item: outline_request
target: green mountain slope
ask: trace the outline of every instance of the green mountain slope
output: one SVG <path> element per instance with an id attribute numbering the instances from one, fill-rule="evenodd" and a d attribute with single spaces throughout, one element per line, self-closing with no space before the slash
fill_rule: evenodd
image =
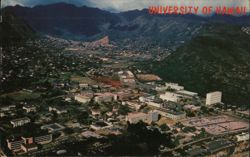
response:
<path id="1" fill-rule="evenodd" d="M 1 36 L 0 37 L 0 41 L 1 45 L 6 46 L 14 43 L 18 43 L 23 41 L 35 35 L 35 33 L 32 28 L 23 21 L 18 19 L 17 17 L 12 14 L 8 12 L 3 12 L 3 21 L 0 25 L 0 32 Z"/>
<path id="2" fill-rule="evenodd" d="M 250 36 L 241 31 L 241 28 L 237 26 L 221 25 L 209 25 L 199 36 L 194 38 L 193 40 L 181 47 L 174 53 L 161 62 L 152 63 L 152 71 L 158 74 L 166 80 L 171 81 L 178 82 L 185 86 L 188 89 L 200 93 L 204 96 L 208 91 L 219 90 L 223 92 L 223 98 L 225 103 L 233 104 L 246 105 L 250 103 Z"/>

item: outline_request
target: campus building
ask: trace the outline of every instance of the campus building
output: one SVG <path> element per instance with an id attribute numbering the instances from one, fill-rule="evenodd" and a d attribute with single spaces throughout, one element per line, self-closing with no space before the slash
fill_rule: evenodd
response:
<path id="1" fill-rule="evenodd" d="M 13 126 L 14 128 L 17 127 L 22 126 L 31 122 L 31 121 L 28 117 L 24 117 L 24 118 L 15 119 L 10 121 L 10 122 Z"/>
<path id="2" fill-rule="evenodd" d="M 212 105 L 217 103 L 221 103 L 222 96 L 222 92 L 218 91 L 215 92 L 207 93 L 206 98 L 206 105 Z"/>

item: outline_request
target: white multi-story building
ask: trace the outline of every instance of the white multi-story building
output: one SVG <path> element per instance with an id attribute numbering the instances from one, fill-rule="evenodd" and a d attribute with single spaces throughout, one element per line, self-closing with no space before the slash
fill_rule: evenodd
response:
<path id="1" fill-rule="evenodd" d="M 145 103 L 147 104 L 147 105 L 155 107 L 160 108 L 162 107 L 162 103 L 152 102 L 154 101 L 149 101 Z"/>
<path id="2" fill-rule="evenodd" d="M 6 106 L 0 107 L 0 111 L 7 111 L 14 110 L 16 106 L 17 105 L 8 105 L 10 106 Z"/>
<path id="3" fill-rule="evenodd" d="M 170 101 L 174 102 L 178 102 L 180 99 L 180 95 L 175 93 L 169 92 L 165 92 L 165 94 L 161 94 L 160 97 L 162 100 Z"/>
<path id="4" fill-rule="evenodd" d="M 218 91 L 215 92 L 207 93 L 206 98 L 206 105 L 212 105 L 217 103 L 221 103 L 222 97 L 222 92 Z"/>
<path id="5" fill-rule="evenodd" d="M 162 107 L 162 103 L 161 102 L 163 101 L 160 100 L 159 102 L 159 99 L 156 99 L 155 96 L 149 96 L 145 97 L 141 96 L 140 98 L 139 96 L 139 101 L 148 105 L 151 106 L 155 107 L 160 108 Z"/>
<path id="6" fill-rule="evenodd" d="M 4 112 L 0 112 L 0 118 L 5 116 Z"/>
<path id="7" fill-rule="evenodd" d="M 87 103 L 91 101 L 92 97 L 91 95 L 79 95 L 81 94 L 75 96 L 75 100 L 82 103 Z"/>
<path id="8" fill-rule="evenodd" d="M 23 106 L 23 109 L 28 113 L 32 112 L 36 112 L 36 107 L 33 105 L 25 105 L 27 106 Z"/>
<path id="9" fill-rule="evenodd" d="M 90 86 L 87 84 L 79 84 L 80 88 L 86 88 Z"/>
<path id="10" fill-rule="evenodd" d="M 57 114 L 61 114 L 69 112 L 65 109 L 60 107 L 49 107 L 49 111 L 52 112 L 53 111 L 57 113 Z"/>
<path id="11" fill-rule="evenodd" d="M 191 98 L 199 95 L 198 94 L 198 93 L 193 92 L 185 90 L 181 90 L 176 92 L 179 94 L 180 94 L 185 97 L 191 97 Z"/>
<path id="12" fill-rule="evenodd" d="M 128 101 L 124 102 L 128 105 L 128 107 L 132 108 L 130 109 L 139 110 L 140 109 L 142 105 L 138 102 L 134 101 Z"/>
<path id="13" fill-rule="evenodd" d="M 176 83 L 165 83 L 165 86 L 159 86 L 154 89 L 157 91 L 166 91 L 167 89 L 171 89 L 179 91 L 180 90 L 184 90 L 184 87 L 182 86 L 180 86 Z"/>
<path id="14" fill-rule="evenodd" d="M 127 121 L 134 124 L 139 122 L 140 121 L 152 123 L 150 122 L 154 122 L 158 120 L 158 113 L 154 111 L 150 111 L 148 114 L 140 112 L 136 112 L 130 113 L 126 116 L 126 121 Z"/>
<path id="15" fill-rule="evenodd" d="M 186 118 L 186 116 L 185 112 L 170 112 L 172 111 L 166 113 L 166 117 L 167 117 L 174 120 L 178 120 Z"/>
<path id="16" fill-rule="evenodd" d="M 150 111 L 147 115 L 148 115 L 148 121 L 150 122 L 154 122 L 158 121 L 159 117 L 159 116 L 158 112 L 154 111 Z"/>
<path id="17" fill-rule="evenodd" d="M 130 122 L 131 123 L 138 123 L 140 121 L 146 121 L 147 119 L 147 114 L 140 112 L 132 112 L 134 113 L 129 113 L 126 117 L 126 121 Z"/>
<path id="18" fill-rule="evenodd" d="M 149 95 L 151 96 L 143 96 L 139 97 L 139 101 L 142 102 L 154 101 L 155 100 L 155 96 L 153 95 Z"/>
<path id="19" fill-rule="evenodd" d="M 182 86 L 180 86 L 176 83 L 165 83 L 165 85 L 168 89 L 169 88 L 176 90 L 184 90 L 184 87 Z"/>
<path id="20" fill-rule="evenodd" d="M 95 93 L 94 101 L 98 103 L 106 102 L 110 102 L 118 100 L 117 99 L 117 95 L 112 93 L 110 93 L 106 92 L 108 93 Z"/>
<path id="21" fill-rule="evenodd" d="M 13 126 L 14 127 L 22 126 L 31 122 L 31 121 L 28 117 L 24 117 L 24 118 L 15 119 L 10 121 L 10 122 Z"/>
<path id="22" fill-rule="evenodd" d="M 156 112 L 162 116 L 165 117 L 175 120 L 180 120 L 186 118 L 186 113 L 184 112 L 177 112 L 164 109 L 157 109 Z"/>
<path id="23" fill-rule="evenodd" d="M 236 135 L 237 140 L 238 142 L 242 141 L 246 141 L 249 140 L 249 133 L 241 133 L 243 134 Z"/>

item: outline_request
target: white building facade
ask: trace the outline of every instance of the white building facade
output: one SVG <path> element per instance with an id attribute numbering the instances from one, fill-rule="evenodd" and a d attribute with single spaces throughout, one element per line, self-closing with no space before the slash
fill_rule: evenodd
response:
<path id="1" fill-rule="evenodd" d="M 138 123 L 140 121 L 151 123 L 152 122 L 158 121 L 158 112 L 152 111 L 150 111 L 150 112 L 146 114 L 147 113 L 137 112 L 133 113 L 129 113 L 126 117 L 126 121 L 127 121 L 134 124 Z"/>
<path id="2" fill-rule="evenodd" d="M 218 91 L 215 92 L 207 93 L 206 98 L 206 105 L 212 105 L 217 103 L 221 103 L 222 97 L 222 92 Z"/>
<path id="3" fill-rule="evenodd" d="M 22 126 L 31 122 L 31 121 L 32 120 L 27 117 L 23 117 L 25 118 L 15 119 L 10 121 L 10 122 L 13 126 L 14 128 L 20 126 Z"/>
<path id="4" fill-rule="evenodd" d="M 92 97 L 87 96 L 83 95 L 79 95 L 81 94 L 75 96 L 75 100 L 81 103 L 86 103 L 90 102 Z"/>
<path id="5" fill-rule="evenodd" d="M 236 135 L 237 140 L 238 142 L 242 141 L 246 141 L 249 140 L 249 133 L 241 133 L 243 134 Z"/>
<path id="6" fill-rule="evenodd" d="M 161 94 L 160 97 L 160 99 L 167 101 L 178 102 L 180 99 L 180 95 L 175 93 L 169 92 L 164 93 L 166 94 Z"/>

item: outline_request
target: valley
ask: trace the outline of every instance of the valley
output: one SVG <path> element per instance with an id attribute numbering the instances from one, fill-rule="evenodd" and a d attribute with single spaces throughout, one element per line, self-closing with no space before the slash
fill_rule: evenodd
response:
<path id="1" fill-rule="evenodd" d="M 249 16 L 225 16 L 215 15 L 208 17 L 203 17 L 190 14 L 186 15 L 149 15 L 147 9 L 115 13 L 101 9 L 64 3 L 54 3 L 46 5 L 38 5 L 33 7 L 15 6 L 8 6 L 3 9 L 3 22 L 0 26 L 1 43 L 0 112 L 0 156 L 140 156 L 203 156 L 207 157 L 220 156 L 249 156 L 249 131 L 250 53 Z"/>

